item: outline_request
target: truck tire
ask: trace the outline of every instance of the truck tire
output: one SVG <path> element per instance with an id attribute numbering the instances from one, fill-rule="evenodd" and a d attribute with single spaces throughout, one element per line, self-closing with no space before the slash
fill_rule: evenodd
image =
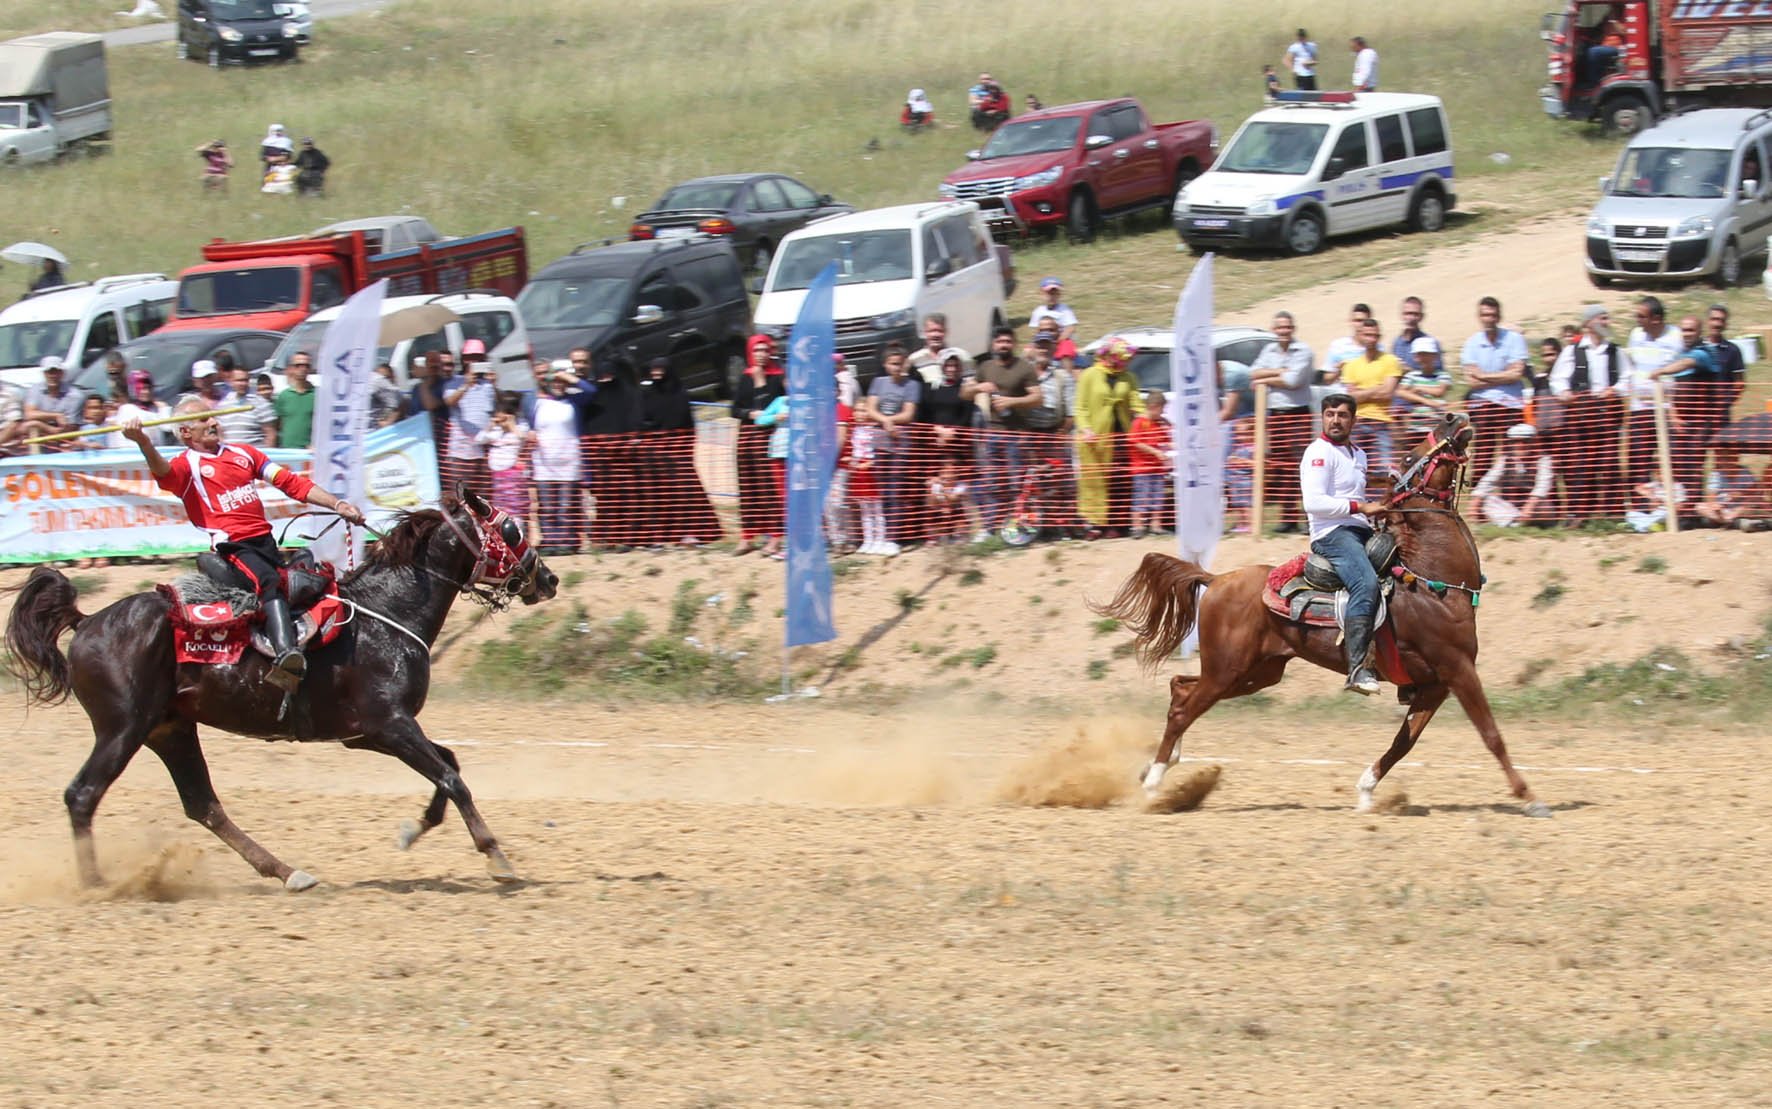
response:
<path id="1" fill-rule="evenodd" d="M 1411 206 L 1408 218 L 1409 227 L 1414 231 L 1433 233 L 1444 229 L 1446 218 L 1444 197 L 1440 190 L 1431 186 L 1422 189 L 1415 198 Z"/>
<path id="2" fill-rule="evenodd" d="M 1611 287 L 1613 283 L 1612 278 L 1605 275 L 1594 273 L 1590 271 L 1587 275 L 1590 282 L 1595 288 L 1603 289 Z"/>
<path id="3" fill-rule="evenodd" d="M 1600 110 L 1600 119 L 1603 131 L 1608 134 L 1629 136 L 1646 129 L 1654 123 L 1654 113 L 1643 98 L 1634 94 L 1622 94 L 1607 100 Z"/>
<path id="4" fill-rule="evenodd" d="M 1718 259 L 1718 264 L 1710 279 L 1712 284 L 1719 289 L 1727 289 L 1741 284 L 1744 269 L 1737 242 L 1731 237 L 1724 245 Z"/>
<path id="5" fill-rule="evenodd" d="M 1095 238 L 1097 219 L 1096 211 L 1091 196 L 1085 191 L 1080 190 L 1072 194 L 1067 209 L 1066 231 L 1071 241 L 1079 244 L 1091 242 Z"/>
<path id="6" fill-rule="evenodd" d="M 1322 217 L 1312 210 L 1305 210 L 1297 213 L 1287 225 L 1285 232 L 1285 248 L 1291 255 L 1304 256 L 1316 253 L 1322 248 L 1324 237 L 1324 225 Z"/>

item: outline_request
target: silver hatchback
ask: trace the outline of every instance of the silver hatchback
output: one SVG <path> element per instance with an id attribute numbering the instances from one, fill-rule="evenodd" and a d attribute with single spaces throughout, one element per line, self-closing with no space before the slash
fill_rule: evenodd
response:
<path id="1" fill-rule="evenodd" d="M 1602 198 L 1587 221 L 1586 268 L 1593 285 L 1604 287 L 1615 281 L 1710 278 L 1719 288 L 1740 284 L 1751 266 L 1764 267 L 1772 221 L 1772 183 L 1767 180 L 1768 155 L 1772 152 L 1772 111 L 1751 109 L 1705 109 L 1676 116 L 1635 135 L 1622 154 L 1612 176 L 1600 179 Z"/>

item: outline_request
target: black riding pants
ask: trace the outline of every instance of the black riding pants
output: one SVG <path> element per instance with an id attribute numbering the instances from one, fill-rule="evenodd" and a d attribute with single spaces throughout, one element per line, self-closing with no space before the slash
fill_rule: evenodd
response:
<path id="1" fill-rule="evenodd" d="M 285 593 L 280 570 L 283 565 L 282 557 L 273 536 L 266 534 L 238 542 L 229 541 L 217 545 L 217 552 L 227 558 L 231 565 L 246 578 L 261 601 L 284 597 Z"/>

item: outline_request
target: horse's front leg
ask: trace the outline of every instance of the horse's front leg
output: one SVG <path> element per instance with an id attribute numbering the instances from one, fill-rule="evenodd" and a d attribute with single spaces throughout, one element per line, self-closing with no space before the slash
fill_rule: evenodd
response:
<path id="1" fill-rule="evenodd" d="M 1526 815 L 1539 818 L 1552 816 L 1550 808 L 1535 798 L 1530 788 L 1514 766 L 1501 736 L 1474 665 L 1466 659 L 1447 677 L 1447 682 L 1488 749 L 1501 766 L 1512 794 L 1526 803 L 1523 810 Z"/>
<path id="2" fill-rule="evenodd" d="M 488 871 L 494 879 L 502 882 L 515 881 L 517 876 L 494 836 L 478 812 L 470 792 L 461 777 L 453 754 L 427 738 L 415 720 L 400 718 L 371 733 L 346 742 L 346 746 L 379 751 L 399 759 L 433 783 L 439 795 L 454 803 L 461 814 L 477 849 L 486 856 Z M 426 816 L 438 805 L 435 796 Z"/>
<path id="3" fill-rule="evenodd" d="M 1376 787 L 1396 764 L 1409 753 L 1448 694 L 1447 687 L 1436 684 L 1417 687 L 1404 721 L 1388 750 L 1362 773 L 1358 783 L 1357 812 L 1367 812 L 1373 807 L 1373 794 Z"/>
<path id="4" fill-rule="evenodd" d="M 407 850 L 426 833 L 440 825 L 445 817 L 449 796 L 440 786 L 435 792 L 419 820 L 402 820 L 397 837 L 397 844 L 401 850 Z M 460 769 L 458 760 L 452 751 L 440 745 L 433 744 L 458 774 Z"/>

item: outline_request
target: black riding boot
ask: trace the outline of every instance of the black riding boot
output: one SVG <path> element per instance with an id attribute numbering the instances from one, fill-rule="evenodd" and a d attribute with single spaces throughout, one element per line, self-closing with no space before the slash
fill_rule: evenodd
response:
<path id="1" fill-rule="evenodd" d="M 286 689 L 293 689 L 305 674 L 305 657 L 299 649 L 294 624 L 287 600 L 281 596 L 264 600 L 265 632 L 272 649 L 273 667 L 268 679 Z"/>
<path id="2" fill-rule="evenodd" d="M 1369 650 L 1372 638 L 1372 622 L 1370 618 L 1355 618 L 1348 620 L 1344 629 L 1344 651 L 1347 664 L 1348 677 L 1344 690 L 1371 696 L 1379 691 L 1381 686 L 1369 663 Z"/>

